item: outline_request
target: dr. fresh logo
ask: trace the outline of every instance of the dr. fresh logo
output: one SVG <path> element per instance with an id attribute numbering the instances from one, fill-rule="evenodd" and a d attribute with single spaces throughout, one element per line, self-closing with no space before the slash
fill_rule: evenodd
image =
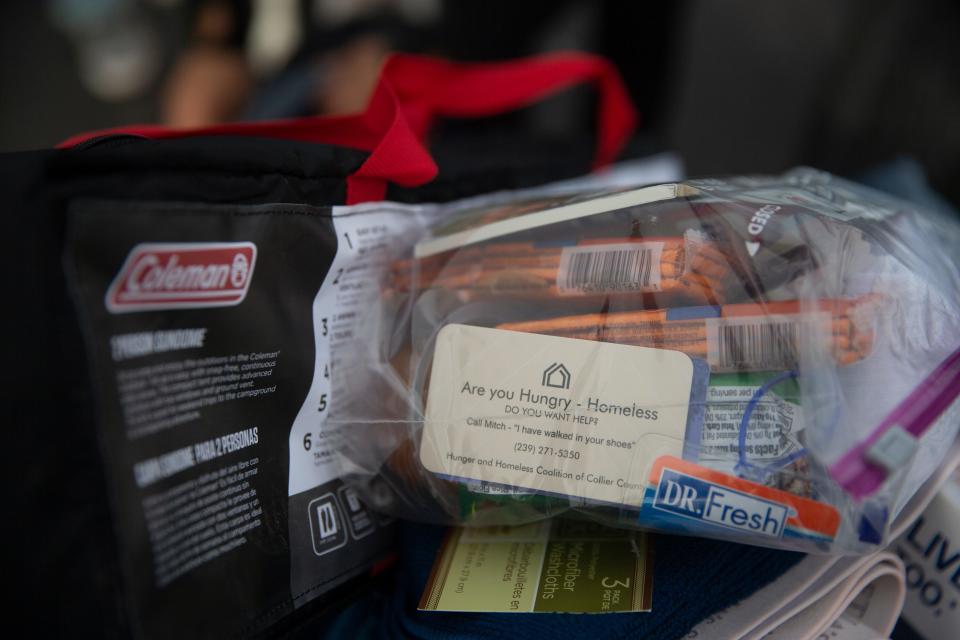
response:
<path id="1" fill-rule="evenodd" d="M 571 379 L 571 375 L 568 369 L 562 363 L 553 363 L 544 370 L 542 378 L 542 386 L 561 389 L 569 389 Z"/>
<path id="2" fill-rule="evenodd" d="M 255 267 L 257 248 L 252 242 L 234 243 L 190 243 L 172 244 L 146 243 L 134 247 L 107 291 L 105 298 L 106 307 L 112 313 L 167 309 L 216 307 L 237 305 L 246 297 Z"/>
<path id="3" fill-rule="evenodd" d="M 668 469 L 662 469 L 653 508 L 684 517 L 778 539 L 782 534 L 791 510 L 785 505 L 764 499 L 718 484 L 712 483 Z"/>

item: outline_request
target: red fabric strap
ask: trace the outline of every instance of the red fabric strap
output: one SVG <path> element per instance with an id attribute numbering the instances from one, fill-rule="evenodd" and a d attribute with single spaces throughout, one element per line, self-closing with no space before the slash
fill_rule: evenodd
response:
<path id="1" fill-rule="evenodd" d="M 597 125 L 597 143 L 594 168 L 608 164 L 616 158 L 637 125 L 637 114 L 615 66 L 605 59 L 591 54 L 567 52 L 539 56 L 502 63 L 455 64 L 441 59 L 412 55 L 397 55 L 388 61 L 383 74 L 394 88 L 414 131 L 421 140 L 425 140 L 436 117 L 474 118 L 495 115 L 530 105 L 564 89 L 583 83 L 592 83 L 597 87 L 599 98 Z"/>
<path id="2" fill-rule="evenodd" d="M 436 164 L 423 145 L 414 135 L 390 85 L 381 81 L 377 85 L 366 109 L 356 115 L 325 117 L 310 117 L 282 120 L 234 123 L 187 129 L 177 129 L 154 125 L 135 125 L 89 132 L 72 137 L 58 145 L 59 148 L 71 147 L 96 137 L 122 134 L 139 135 L 152 139 L 164 139 L 209 136 L 238 136 L 293 140 L 338 145 L 368 151 L 369 155 L 360 168 L 347 178 L 346 204 L 353 204 L 384 199 L 388 181 L 404 186 L 419 186 L 433 179 L 437 173 Z"/>
<path id="3" fill-rule="evenodd" d="M 596 167 L 612 162 L 636 126 L 636 114 L 616 69 L 607 60 L 588 54 L 569 53 L 549 55 L 502 63 L 459 64 L 432 58 L 403 54 L 393 55 L 388 61 L 365 111 L 355 115 L 225 124 L 191 129 L 174 129 L 153 125 L 135 125 L 84 133 L 67 139 L 57 147 L 70 147 L 103 135 L 128 134 L 160 139 L 206 136 L 239 136 L 284 139 L 338 145 L 371 152 L 360 168 L 347 178 L 347 205 L 384 199 L 388 181 L 408 188 L 424 184 L 435 178 L 438 168 L 424 146 L 430 127 L 437 117 L 475 118 L 499 114 L 534 103 L 551 94 L 580 83 L 591 82 L 599 89 Z"/>

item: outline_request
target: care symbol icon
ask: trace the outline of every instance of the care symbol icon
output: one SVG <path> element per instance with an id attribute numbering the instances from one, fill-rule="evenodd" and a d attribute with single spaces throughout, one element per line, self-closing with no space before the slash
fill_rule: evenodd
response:
<path id="1" fill-rule="evenodd" d="M 321 538 L 326 538 L 337 535 L 338 529 L 337 520 L 333 505 L 328 501 L 317 506 L 317 517 L 319 525 L 319 533 Z"/>

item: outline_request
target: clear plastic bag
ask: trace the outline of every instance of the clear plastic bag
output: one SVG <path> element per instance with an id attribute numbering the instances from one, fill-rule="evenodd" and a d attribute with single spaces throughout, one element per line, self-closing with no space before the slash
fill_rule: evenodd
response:
<path id="1" fill-rule="evenodd" d="M 364 324 L 365 346 L 354 355 L 351 381 L 367 390 L 337 407 L 343 473 L 371 503 L 396 516 L 423 521 L 484 525 L 525 523 L 571 510 L 612 525 L 678 532 L 807 551 L 863 553 L 887 542 L 888 524 L 942 459 L 960 424 L 960 276 L 955 252 L 960 243 L 958 222 L 811 169 L 799 169 L 782 176 L 688 181 L 620 191 L 517 199 L 455 206 L 436 216 L 429 235 L 387 269 L 379 303 Z"/>

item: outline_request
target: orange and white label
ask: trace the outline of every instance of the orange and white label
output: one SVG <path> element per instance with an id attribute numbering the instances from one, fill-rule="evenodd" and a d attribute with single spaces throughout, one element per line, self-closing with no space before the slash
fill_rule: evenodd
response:
<path id="1" fill-rule="evenodd" d="M 671 518 L 680 518 L 692 525 L 696 523 L 736 530 L 752 536 L 780 538 L 786 533 L 797 536 L 830 541 L 836 536 L 841 516 L 833 506 L 729 475 L 671 456 L 662 456 L 653 464 L 649 476 L 650 490 L 641 518 L 646 514 L 657 514 Z"/>

